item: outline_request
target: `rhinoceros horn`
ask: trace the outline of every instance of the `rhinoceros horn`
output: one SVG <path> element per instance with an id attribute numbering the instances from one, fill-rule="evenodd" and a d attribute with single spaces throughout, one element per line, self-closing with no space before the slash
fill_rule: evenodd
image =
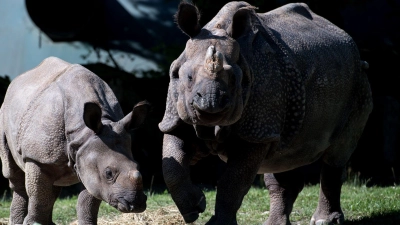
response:
<path id="1" fill-rule="evenodd" d="M 215 47 L 211 45 L 208 49 L 206 54 L 205 61 L 204 65 L 206 70 L 211 72 L 212 73 L 216 73 L 220 71 L 223 67 L 223 56 L 220 52 L 215 50 Z"/>
<path id="2" fill-rule="evenodd" d="M 135 170 L 137 171 L 130 171 L 128 174 L 130 181 L 134 183 L 135 186 L 141 186 L 142 184 L 142 177 L 139 171 Z"/>

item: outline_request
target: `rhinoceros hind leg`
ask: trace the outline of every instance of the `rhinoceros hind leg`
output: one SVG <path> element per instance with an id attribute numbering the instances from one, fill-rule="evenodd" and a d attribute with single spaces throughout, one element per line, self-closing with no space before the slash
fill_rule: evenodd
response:
<path id="1" fill-rule="evenodd" d="M 24 220 L 24 224 L 31 224 L 36 223 L 43 224 L 51 224 L 51 218 L 53 206 L 60 189 L 59 187 L 53 187 L 54 180 L 52 177 L 43 172 L 39 165 L 34 162 L 27 162 L 25 166 L 26 186 L 26 190 L 29 198 L 28 207 L 28 213 Z"/>
<path id="2" fill-rule="evenodd" d="M 322 158 L 323 164 L 321 171 L 320 186 L 320 193 L 318 206 L 310 222 L 311 225 L 328 224 L 343 224 L 344 220 L 344 216 L 340 204 L 340 196 L 342 184 L 345 177 L 345 166 L 352 154 L 362 133 L 372 108 L 372 101 L 369 86 L 366 77 L 363 77 L 365 86 L 361 89 L 364 92 L 360 92 L 354 109 L 348 118 L 348 123 L 343 128 L 342 132 L 336 137 L 336 141 L 332 143 L 330 147 L 325 152 Z"/>
<path id="3" fill-rule="evenodd" d="M 12 200 L 10 209 L 10 213 L 9 224 L 23 224 L 24 218 L 26 217 L 28 209 L 28 196 L 26 192 L 25 185 L 25 174 L 22 170 L 17 167 L 13 167 L 12 174 L 10 178 L 9 179 L 10 188 L 13 192 Z"/>
<path id="4" fill-rule="evenodd" d="M 266 187 L 269 191 L 270 197 L 270 214 L 268 219 L 263 225 L 290 225 L 289 216 L 292 210 L 295 201 L 298 195 L 304 186 L 304 178 L 303 173 L 301 167 L 293 170 L 280 173 L 268 173 L 264 174 L 264 179 Z"/>
<path id="5" fill-rule="evenodd" d="M 99 209 L 101 202 L 102 201 L 98 199 L 93 196 L 85 189 L 79 195 L 77 204 L 76 209 L 77 209 L 78 219 L 79 225 L 88 225 L 97 224 L 97 218 Z"/>
<path id="6" fill-rule="evenodd" d="M 340 203 L 340 198 L 341 188 L 343 180 L 344 167 L 336 168 L 328 165 L 324 163 L 321 170 L 321 181 L 319 201 L 317 208 L 311 220 L 310 225 L 318 225 L 343 224 L 344 220 L 344 215 L 341 208 Z"/>

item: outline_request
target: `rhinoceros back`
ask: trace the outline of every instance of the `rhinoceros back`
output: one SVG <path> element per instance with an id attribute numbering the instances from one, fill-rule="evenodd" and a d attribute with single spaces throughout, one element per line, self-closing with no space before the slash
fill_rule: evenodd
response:
<path id="1" fill-rule="evenodd" d="M 270 29 L 281 45 L 288 59 L 296 69 L 294 78 L 289 76 L 286 83 L 294 83 L 287 89 L 296 91 L 289 92 L 288 108 L 296 110 L 287 111 L 284 132 L 296 129 L 300 134 L 305 135 L 305 129 L 314 131 L 317 133 L 308 132 L 307 138 L 319 140 L 327 145 L 339 134 L 346 123 L 350 113 L 360 107 L 358 102 L 360 97 L 369 99 L 370 93 L 367 78 L 361 71 L 360 58 L 356 44 L 348 34 L 327 20 L 313 13 L 306 4 L 293 3 L 261 15 L 263 25 Z M 289 142 L 291 135 L 286 134 L 286 138 Z M 305 115 L 301 118 L 297 118 L 296 115 Z"/>
<path id="2" fill-rule="evenodd" d="M 240 41 L 242 52 L 252 69 L 254 77 L 252 92 L 239 124 L 238 134 L 242 137 L 253 142 L 262 142 L 269 141 L 271 137 L 279 136 L 283 146 L 289 146 L 295 139 L 323 143 L 318 149 L 325 149 L 342 130 L 350 113 L 358 108 L 362 98 L 369 100 L 370 93 L 367 78 L 361 71 L 360 57 L 356 44 L 348 34 L 325 19 L 313 13 L 306 4 L 292 3 L 263 14 L 256 14 L 253 21 L 257 34 L 244 36 Z M 253 121 L 259 121 L 257 125 L 253 125 Z M 253 128 L 258 125 L 258 129 Z"/>
<path id="3" fill-rule="evenodd" d="M 66 150 L 67 142 L 73 139 L 76 134 L 86 128 L 83 119 L 83 110 L 85 102 L 94 102 L 101 106 L 103 115 L 103 121 L 116 121 L 122 118 L 123 114 L 116 98 L 110 88 L 97 76 L 80 65 L 70 64 L 55 57 L 51 57 L 46 59 L 37 67 L 17 77 L 8 88 L 2 108 L 3 129 L 6 137 L 7 143 L 18 165 L 23 168 L 24 162 L 28 159 L 47 164 L 62 164 L 68 161 Z"/>
<path id="4" fill-rule="evenodd" d="M 298 3 L 292 3 L 263 14 L 259 14 L 262 24 L 269 29 L 273 30 L 273 35 L 277 37 L 278 41 L 288 49 L 290 49 L 286 54 L 292 55 L 298 69 L 305 80 L 312 79 L 312 75 L 319 73 L 323 74 L 330 73 L 330 70 L 344 73 L 341 74 L 352 74 L 358 69 L 359 55 L 357 47 L 352 38 L 344 31 L 327 20 L 311 11 L 306 4 Z M 346 71 L 340 71 L 345 67 Z"/>

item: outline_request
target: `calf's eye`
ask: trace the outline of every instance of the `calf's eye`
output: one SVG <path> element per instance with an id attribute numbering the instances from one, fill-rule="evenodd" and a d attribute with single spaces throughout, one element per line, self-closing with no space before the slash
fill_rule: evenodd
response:
<path id="1" fill-rule="evenodd" d="M 105 175 L 106 179 L 111 180 L 113 177 L 113 173 L 111 169 L 107 167 L 105 171 Z"/>

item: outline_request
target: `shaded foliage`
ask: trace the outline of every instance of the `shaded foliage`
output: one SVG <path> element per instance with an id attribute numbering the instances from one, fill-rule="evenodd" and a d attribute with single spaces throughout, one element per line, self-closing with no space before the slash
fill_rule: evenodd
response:
<path id="1" fill-rule="evenodd" d="M 8 86 L 10 83 L 11 82 L 9 76 L 7 75 L 3 75 L 5 76 L 0 76 L 0 102 L 1 104 L 4 100 L 5 94 L 7 90 Z"/>
<path id="2" fill-rule="evenodd" d="M 0 76 L 0 106 L 4 100 L 5 94 L 10 83 L 11 82 L 9 76 L 7 75 L 3 75 L 5 76 Z M 6 178 L 5 179 L 1 173 L 0 178 L 0 194 L 2 194 L 6 191 L 8 191 L 8 181 Z M 1 162 L 0 160 L 0 172 L 2 168 Z"/>

